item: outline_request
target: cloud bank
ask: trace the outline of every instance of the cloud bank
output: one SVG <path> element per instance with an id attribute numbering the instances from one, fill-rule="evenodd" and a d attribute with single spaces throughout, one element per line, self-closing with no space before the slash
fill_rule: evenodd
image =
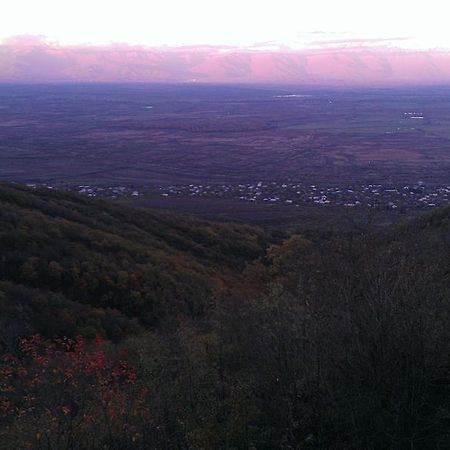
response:
<path id="1" fill-rule="evenodd" d="M 450 83 L 450 52 L 443 50 L 425 51 L 400 49 L 383 45 L 383 39 L 368 42 L 358 40 L 321 42 L 319 47 L 305 50 L 295 50 L 266 43 L 249 48 L 206 46 L 190 47 L 166 47 L 156 48 L 118 44 L 103 46 L 88 45 L 80 46 L 64 46 L 50 42 L 39 36 L 19 36 L 5 40 L 0 45 L 0 82 L 29 83 L 72 82 L 155 82 L 162 83 L 185 82 L 210 83 L 267 83 L 346 86 L 357 85 L 429 85 Z"/>

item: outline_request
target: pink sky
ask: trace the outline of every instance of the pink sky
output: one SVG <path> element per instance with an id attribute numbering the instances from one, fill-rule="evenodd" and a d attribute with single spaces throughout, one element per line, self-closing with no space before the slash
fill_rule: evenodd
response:
<path id="1" fill-rule="evenodd" d="M 384 45 L 383 39 L 366 41 L 360 39 L 336 40 L 320 47 L 304 49 L 272 48 L 271 42 L 245 48 L 226 46 L 200 46 L 152 47 L 124 44 L 63 46 L 35 36 L 20 36 L 4 40 L 0 47 L 0 82 L 183 82 L 236 83 L 278 83 L 324 85 L 391 85 L 414 84 L 450 84 L 450 52 L 446 50 L 413 50 Z"/>

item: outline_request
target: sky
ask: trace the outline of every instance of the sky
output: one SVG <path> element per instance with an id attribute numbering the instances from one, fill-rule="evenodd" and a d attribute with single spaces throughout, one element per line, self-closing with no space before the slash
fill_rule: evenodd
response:
<path id="1" fill-rule="evenodd" d="M 450 7 L 447 0 L 162 0 L 0 0 L 0 82 L 197 82 L 252 83 L 343 84 L 347 85 L 450 84 L 450 29 L 448 22 Z"/>
<path id="2" fill-rule="evenodd" d="M 448 12 L 450 5 L 446 7 L 446 0 L 278 0 L 2 0 L 0 19 L 0 40 L 19 35 L 37 35 L 46 37 L 50 42 L 57 42 L 64 45 L 72 45 L 124 43 L 157 47 L 213 45 L 263 48 L 269 46 L 299 49 L 354 44 L 393 46 L 401 48 L 428 49 L 450 49 L 450 28 L 448 24 Z"/>

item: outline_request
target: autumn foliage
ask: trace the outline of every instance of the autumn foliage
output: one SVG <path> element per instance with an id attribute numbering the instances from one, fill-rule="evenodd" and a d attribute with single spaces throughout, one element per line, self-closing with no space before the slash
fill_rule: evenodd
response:
<path id="1" fill-rule="evenodd" d="M 300 229 L 293 233 L 266 234 L 255 229 L 229 224 L 218 225 L 200 221 L 131 210 L 57 192 L 41 192 L 0 185 L 0 409 L 0 450 L 66 450 L 279 449 L 366 450 L 384 449 L 447 450 L 450 446 L 450 208 L 442 209 L 409 222 L 378 230 L 365 225 L 343 230 Z M 274 242 L 258 257 L 266 236 L 274 236 Z"/>
<path id="2" fill-rule="evenodd" d="M 49 343 L 43 342 L 38 334 L 20 340 L 18 355 L 5 354 L 1 359 L 0 374 L 0 414 L 3 448 L 39 448 L 54 449 L 93 448 L 127 448 L 127 443 L 136 447 L 141 436 L 138 425 L 147 419 L 148 412 L 144 405 L 148 392 L 138 388 L 136 382 L 136 369 L 125 360 L 108 354 L 106 346 L 99 337 L 88 345 L 80 335 L 74 339 L 62 338 Z"/>

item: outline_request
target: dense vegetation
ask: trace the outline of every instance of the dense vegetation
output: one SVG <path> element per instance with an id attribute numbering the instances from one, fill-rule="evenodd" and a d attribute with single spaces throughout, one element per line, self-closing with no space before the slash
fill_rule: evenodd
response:
<path id="1" fill-rule="evenodd" d="M 214 224 L 188 218 L 130 209 L 47 190 L 32 190 L 7 184 L 0 186 L 0 343 L 3 356 L 0 363 L 0 448 L 67 449 L 303 449 L 448 449 L 450 443 L 450 208 L 380 231 L 367 228 L 327 233 L 314 231 L 275 237 L 257 228 L 231 224 Z"/>
<path id="2" fill-rule="evenodd" d="M 78 333 L 95 335 L 99 333 L 114 339 L 121 338 L 141 326 L 154 326 L 163 318 L 168 321 L 180 315 L 193 318 L 203 317 L 216 296 L 227 284 L 238 283 L 239 273 L 247 262 L 262 255 L 268 238 L 261 230 L 241 225 L 210 223 L 183 217 L 115 206 L 109 203 L 93 202 L 81 197 L 61 193 L 51 190 L 32 190 L 13 185 L 0 185 L 0 286 L 3 339 L 9 341 L 26 331 L 43 333 L 49 337 L 63 333 L 73 337 Z M 10 317 L 14 317 L 14 327 L 20 329 L 12 330 Z"/>

